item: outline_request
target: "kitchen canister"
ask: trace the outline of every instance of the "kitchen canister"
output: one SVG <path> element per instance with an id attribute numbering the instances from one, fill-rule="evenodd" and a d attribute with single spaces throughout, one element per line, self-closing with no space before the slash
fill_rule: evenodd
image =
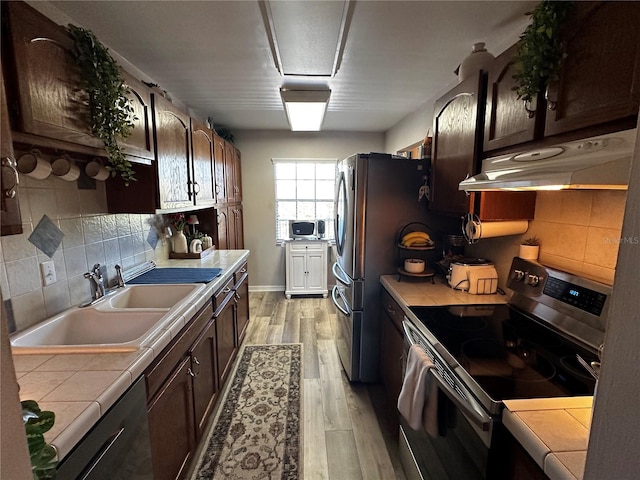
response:
<path id="1" fill-rule="evenodd" d="M 202 248 L 205 249 L 211 248 L 213 244 L 212 237 L 208 235 L 204 235 L 202 238 Z"/>
<path id="2" fill-rule="evenodd" d="M 461 82 L 470 76 L 482 69 L 486 71 L 496 57 L 486 50 L 484 41 L 473 44 L 472 52 L 468 56 L 464 58 L 458 69 L 458 81 Z"/>

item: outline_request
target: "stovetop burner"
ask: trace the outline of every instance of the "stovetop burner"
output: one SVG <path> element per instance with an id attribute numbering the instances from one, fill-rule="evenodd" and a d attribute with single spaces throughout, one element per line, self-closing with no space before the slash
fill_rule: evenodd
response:
<path id="1" fill-rule="evenodd" d="M 552 363 L 542 354 L 529 347 L 519 346 L 507 348 L 503 342 L 495 339 L 475 339 L 464 342 L 462 346 L 461 363 L 465 370 L 474 376 L 491 376 L 500 377 L 517 382 L 543 382 L 548 381 L 556 375 L 556 370 Z"/>

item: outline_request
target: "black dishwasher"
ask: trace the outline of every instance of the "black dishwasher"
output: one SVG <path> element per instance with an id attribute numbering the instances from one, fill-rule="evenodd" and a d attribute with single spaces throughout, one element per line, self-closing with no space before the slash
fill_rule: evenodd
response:
<path id="1" fill-rule="evenodd" d="M 65 458 L 58 467 L 58 480 L 103 480 L 120 479 L 153 480 L 149 434 L 146 405 L 146 394 L 144 377 L 140 377 L 110 409 Z"/>

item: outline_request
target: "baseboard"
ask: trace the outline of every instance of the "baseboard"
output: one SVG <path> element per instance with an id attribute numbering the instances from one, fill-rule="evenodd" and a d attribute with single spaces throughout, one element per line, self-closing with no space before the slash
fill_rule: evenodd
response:
<path id="1" fill-rule="evenodd" d="M 268 285 L 264 286 L 258 285 L 250 285 L 249 288 L 249 292 L 284 292 L 286 286 L 282 285 Z"/>

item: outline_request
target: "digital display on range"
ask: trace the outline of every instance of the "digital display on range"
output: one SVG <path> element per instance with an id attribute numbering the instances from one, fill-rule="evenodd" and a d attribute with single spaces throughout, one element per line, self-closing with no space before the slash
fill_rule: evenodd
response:
<path id="1" fill-rule="evenodd" d="M 576 285 L 554 277 L 549 276 L 544 288 L 543 293 L 558 300 L 587 312 L 598 316 L 601 315 L 604 304 L 606 300 L 606 295 L 596 291 Z"/>

